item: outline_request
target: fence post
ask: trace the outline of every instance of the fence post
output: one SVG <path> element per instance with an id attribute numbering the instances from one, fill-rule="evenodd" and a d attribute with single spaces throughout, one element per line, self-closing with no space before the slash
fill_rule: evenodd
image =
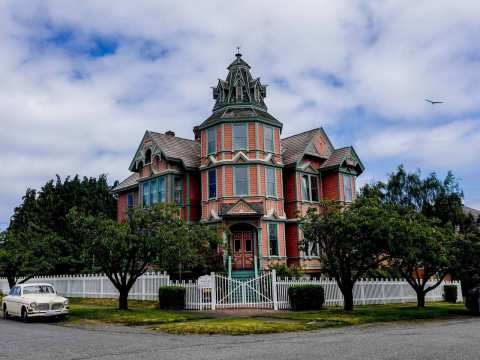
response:
<path id="1" fill-rule="evenodd" d="M 85 294 L 86 289 L 85 278 L 85 274 L 82 278 L 82 297 L 85 298 L 86 296 L 86 292 Z"/>
<path id="2" fill-rule="evenodd" d="M 362 280 L 364 279 L 360 280 L 361 287 L 361 291 L 362 303 L 364 305 L 366 305 L 365 293 L 365 289 L 366 283 Z"/>
<path id="3" fill-rule="evenodd" d="M 272 288 L 273 302 L 273 306 L 274 310 L 278 310 L 277 288 L 277 282 L 276 271 L 274 268 L 271 273 L 272 279 Z"/>
<path id="4" fill-rule="evenodd" d="M 100 298 L 104 298 L 104 278 L 103 273 L 100 278 Z"/>
<path id="5" fill-rule="evenodd" d="M 145 284 L 146 278 L 145 280 L 145 275 L 146 274 L 142 275 L 141 280 L 141 290 L 142 294 L 141 295 L 141 299 L 144 300 L 146 299 L 145 290 Z"/>
<path id="6" fill-rule="evenodd" d="M 385 291 L 385 281 L 383 278 L 381 281 L 382 296 L 383 304 L 384 304 L 388 303 L 386 302 Z"/>
<path id="7" fill-rule="evenodd" d="M 216 284 L 215 273 L 213 272 L 211 272 L 211 310 L 215 310 L 216 306 Z"/>

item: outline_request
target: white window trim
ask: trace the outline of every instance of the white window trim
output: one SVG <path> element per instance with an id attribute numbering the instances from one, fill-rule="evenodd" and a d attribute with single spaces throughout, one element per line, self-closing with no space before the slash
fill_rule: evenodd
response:
<path id="1" fill-rule="evenodd" d="M 207 147 L 206 151 L 207 155 L 216 154 L 217 144 L 217 134 L 216 127 L 210 127 L 212 128 L 208 128 L 206 132 L 207 132 Z M 214 144 L 214 150 L 213 152 L 209 151 L 210 136 L 210 132 L 213 132 Z"/>
<path id="2" fill-rule="evenodd" d="M 268 257 L 271 258 L 280 258 L 280 249 L 279 236 L 278 225 L 279 224 L 270 222 L 270 223 L 267 224 L 267 237 L 268 253 Z M 277 251 L 277 255 L 271 255 L 270 249 L 271 251 L 270 240 L 270 226 L 276 226 L 276 237 Z"/>
<path id="3" fill-rule="evenodd" d="M 248 149 L 248 140 L 249 142 L 248 135 L 248 128 L 247 123 L 233 123 L 232 126 L 232 147 L 233 151 L 249 150 Z M 241 126 L 245 128 L 245 138 L 246 140 L 245 147 L 239 147 L 237 148 L 235 144 L 235 127 L 237 126 Z"/>
<path id="4" fill-rule="evenodd" d="M 266 182 L 265 191 L 265 196 L 271 198 L 276 198 L 278 197 L 277 188 L 277 176 L 276 178 L 277 169 L 274 167 L 269 166 L 265 167 L 265 180 L 266 178 L 265 184 Z M 274 193 L 273 195 L 269 195 L 268 192 L 268 179 L 269 181 L 268 171 L 269 169 L 273 169 L 274 173 Z"/>
<path id="5" fill-rule="evenodd" d="M 314 203 L 319 203 L 320 201 L 319 177 L 315 174 L 301 173 L 300 182 L 301 193 L 302 199 L 303 202 Z M 312 186 L 311 179 L 312 177 L 316 177 L 317 181 L 317 194 L 318 200 L 314 201 L 313 199 L 312 201 Z M 308 181 L 309 194 L 308 195 L 310 199 L 304 199 L 303 182 L 303 177 L 307 175 Z"/>
<path id="6" fill-rule="evenodd" d="M 246 196 L 250 196 L 250 166 L 248 165 L 235 165 L 237 166 L 233 166 L 233 190 L 234 196 L 242 197 Z M 237 194 L 237 188 L 236 190 L 237 184 L 236 177 L 236 173 L 235 169 L 242 167 L 243 167 L 247 169 L 247 193 L 245 194 Z"/>

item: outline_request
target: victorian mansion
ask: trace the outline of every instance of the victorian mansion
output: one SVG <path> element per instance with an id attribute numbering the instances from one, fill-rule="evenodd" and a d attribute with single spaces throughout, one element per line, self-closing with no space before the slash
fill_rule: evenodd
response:
<path id="1" fill-rule="evenodd" d="M 218 225 L 218 229 L 230 229 L 223 236 L 230 245 L 224 247 L 229 253 L 224 254 L 226 262 L 238 276 L 256 273 L 274 263 L 284 263 L 302 266 L 306 272 L 312 273 L 319 270 L 318 249 L 314 246 L 303 248 L 300 243 L 302 233 L 298 225 L 297 217 L 312 207 L 319 207 L 319 200 L 326 199 L 350 202 L 355 198 L 356 178 L 365 170 L 353 147 L 335 148 L 321 127 L 281 139 L 282 123 L 268 112 L 265 102 L 266 88 L 258 78 L 252 78 L 249 65 L 238 52 L 235 59 L 228 67 L 228 75 L 213 88 L 214 107 L 211 116 L 193 129 L 194 140 L 177 137 L 171 130 L 164 133 L 146 131 L 129 167 L 132 174 L 114 189 L 118 196 L 118 220 L 123 222 L 128 208 L 153 204 L 158 202 L 175 203 L 181 207 L 183 216 L 187 221 Z"/>

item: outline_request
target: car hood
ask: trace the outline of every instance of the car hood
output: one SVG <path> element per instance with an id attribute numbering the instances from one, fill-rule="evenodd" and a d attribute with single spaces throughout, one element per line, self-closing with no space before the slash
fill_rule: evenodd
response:
<path id="1" fill-rule="evenodd" d="M 31 302 L 44 303 L 52 303 L 63 302 L 68 299 L 57 295 L 48 295 L 32 294 L 28 294 L 23 296 L 23 300 L 24 299 Z"/>

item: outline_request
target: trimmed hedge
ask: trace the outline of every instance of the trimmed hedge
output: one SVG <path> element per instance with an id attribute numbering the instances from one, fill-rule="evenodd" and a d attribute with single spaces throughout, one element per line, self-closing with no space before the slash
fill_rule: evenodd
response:
<path id="1" fill-rule="evenodd" d="M 480 315 L 480 287 L 477 287 L 470 290 L 467 295 L 465 304 L 468 310 L 472 313 L 476 315 Z"/>
<path id="2" fill-rule="evenodd" d="M 185 309 L 185 295 L 186 291 L 184 287 L 178 286 L 163 286 L 159 288 L 159 305 L 160 309 L 169 309 L 180 310 Z"/>
<path id="3" fill-rule="evenodd" d="M 455 304 L 457 302 L 458 294 L 458 289 L 456 285 L 445 285 L 444 288 L 444 292 L 443 296 L 445 301 L 451 303 Z"/>
<path id="4" fill-rule="evenodd" d="M 310 285 L 306 284 L 304 285 L 294 285 L 289 287 L 288 292 L 290 303 L 291 308 L 293 311 L 310 310 L 317 310 L 321 309 L 324 303 L 324 290 L 322 286 L 318 285 Z"/>

